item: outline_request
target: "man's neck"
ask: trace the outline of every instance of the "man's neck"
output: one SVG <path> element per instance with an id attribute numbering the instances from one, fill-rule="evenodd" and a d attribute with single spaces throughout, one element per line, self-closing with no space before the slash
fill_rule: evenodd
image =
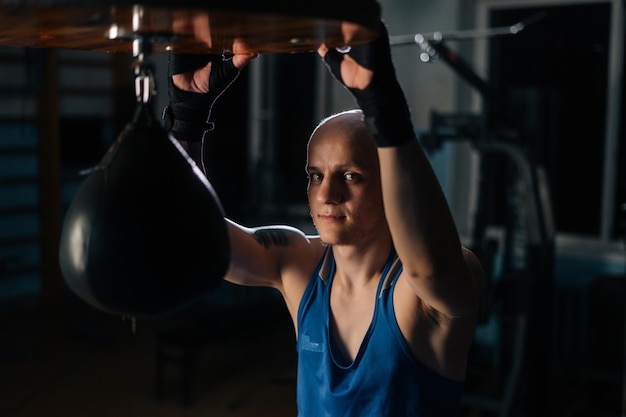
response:
<path id="1" fill-rule="evenodd" d="M 332 249 L 336 267 L 334 280 L 339 281 L 343 285 L 350 287 L 360 287 L 368 285 L 373 280 L 378 280 L 390 255 L 392 246 L 391 241 L 385 242 L 382 240 L 371 245 L 366 246 L 344 245 L 333 245 Z"/>

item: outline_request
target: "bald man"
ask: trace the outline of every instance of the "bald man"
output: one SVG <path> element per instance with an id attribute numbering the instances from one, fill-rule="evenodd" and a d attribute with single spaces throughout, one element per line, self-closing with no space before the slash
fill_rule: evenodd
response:
<path id="1" fill-rule="evenodd" d="M 312 236 L 290 226 L 248 228 L 227 219 L 233 254 L 225 279 L 239 285 L 273 287 L 281 292 L 295 327 L 298 357 L 297 400 L 299 417 L 338 416 L 459 416 L 468 352 L 473 339 L 482 285 L 482 267 L 474 254 L 462 246 L 445 198 L 430 164 L 415 135 L 408 108 L 393 68 L 386 28 L 381 22 L 381 37 L 371 44 L 355 47 L 346 53 L 321 47 L 318 52 L 335 78 L 351 92 L 359 108 L 333 115 L 322 121 L 311 135 L 307 149 L 308 199 L 317 234 Z M 184 120 L 170 132 L 185 142 L 200 136 L 215 100 L 254 56 L 242 55 L 227 61 L 217 59 L 190 71 L 172 71 L 169 113 L 172 120 Z"/>

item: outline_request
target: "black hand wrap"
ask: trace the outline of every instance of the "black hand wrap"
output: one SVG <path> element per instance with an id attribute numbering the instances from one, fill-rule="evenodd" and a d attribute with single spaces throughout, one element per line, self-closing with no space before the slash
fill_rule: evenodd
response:
<path id="1" fill-rule="evenodd" d="M 347 88 L 363 112 L 366 124 L 378 147 L 398 146 L 416 139 L 408 106 L 403 92 L 397 80 L 391 57 L 390 45 L 385 25 L 381 22 L 380 37 L 375 41 L 369 44 L 352 47 L 347 54 L 363 67 L 373 71 L 373 77 L 369 85 L 365 89 Z M 326 53 L 324 60 L 332 75 L 345 86 L 340 69 L 345 54 L 335 49 L 331 49 Z"/>
<path id="2" fill-rule="evenodd" d="M 201 142 L 205 133 L 213 129 L 213 123 L 210 119 L 212 108 L 221 95 L 237 78 L 240 73 L 231 60 L 221 55 L 199 55 L 171 54 L 169 61 L 168 85 L 169 105 L 164 109 L 163 116 L 165 120 L 165 129 L 180 141 Z M 184 91 L 175 86 L 171 75 L 192 72 L 205 66 L 210 62 L 212 63 L 209 79 L 209 91 L 205 93 L 199 93 Z"/>

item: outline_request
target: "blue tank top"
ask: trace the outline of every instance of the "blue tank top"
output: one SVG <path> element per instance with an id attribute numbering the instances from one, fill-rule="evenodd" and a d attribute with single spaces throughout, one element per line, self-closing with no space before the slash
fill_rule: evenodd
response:
<path id="1" fill-rule="evenodd" d="M 379 281 L 376 302 L 372 320 L 353 363 L 347 363 L 333 346 L 330 331 L 330 289 L 336 268 L 330 247 L 320 262 L 303 295 L 298 312 L 298 341 L 297 405 L 299 417 L 387 417 L 417 416 L 422 417 L 441 417 L 456 416 L 460 415 L 463 382 L 446 378 L 429 369 L 415 359 L 401 333 L 395 317 L 393 302 L 393 292 L 402 266 L 394 251 L 390 256 Z"/>

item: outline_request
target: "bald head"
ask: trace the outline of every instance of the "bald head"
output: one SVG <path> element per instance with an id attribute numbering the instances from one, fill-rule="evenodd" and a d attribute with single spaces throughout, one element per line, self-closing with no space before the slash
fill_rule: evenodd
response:
<path id="1" fill-rule="evenodd" d="M 328 131 L 329 129 L 335 131 L 341 131 L 345 133 L 349 133 L 352 136 L 370 136 L 363 121 L 363 115 L 362 111 L 357 109 L 358 110 L 349 110 L 338 113 L 323 119 L 317 126 L 312 133 L 310 140 L 312 140 L 317 136 L 322 135 Z"/>
<path id="2" fill-rule="evenodd" d="M 309 154 L 311 147 L 323 142 L 330 140 L 336 142 L 344 142 L 354 148 L 364 152 L 376 155 L 376 146 L 374 141 L 366 127 L 363 118 L 363 114 L 361 110 L 348 110 L 328 117 L 322 120 L 313 131 L 309 140 Z"/>

